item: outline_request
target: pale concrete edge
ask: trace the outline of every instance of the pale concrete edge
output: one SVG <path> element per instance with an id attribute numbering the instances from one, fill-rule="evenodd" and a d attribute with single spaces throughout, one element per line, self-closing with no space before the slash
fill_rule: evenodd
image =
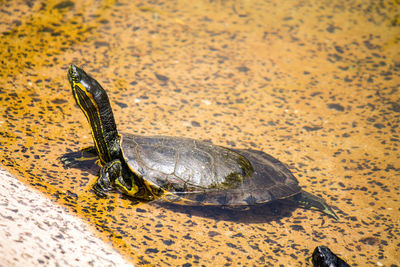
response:
<path id="1" fill-rule="evenodd" d="M 97 266 L 132 266 L 113 248 L 91 233 L 88 226 L 80 219 L 72 215 L 64 208 L 55 204 L 49 199 L 25 185 L 0 166 L 0 266 Z"/>

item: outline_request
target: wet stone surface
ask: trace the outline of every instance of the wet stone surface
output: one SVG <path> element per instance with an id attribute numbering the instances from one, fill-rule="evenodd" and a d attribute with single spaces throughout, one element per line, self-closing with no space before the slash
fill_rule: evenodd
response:
<path id="1" fill-rule="evenodd" d="M 399 84 L 400 64 L 398 36 L 400 32 L 399 5 L 396 1 L 338 1 L 325 2 L 239 1 L 196 2 L 86 1 L 5 1 L 0 4 L 0 53 L 1 63 L 0 80 L 0 164 L 24 183 L 38 190 L 84 220 L 94 228 L 93 232 L 138 264 L 181 265 L 185 266 L 206 265 L 282 265 L 305 266 L 316 245 L 325 245 L 352 266 L 399 266 L 399 196 L 400 154 L 399 149 L 400 99 Z M 90 190 L 96 179 L 97 168 L 93 160 L 74 168 L 65 169 L 59 158 L 67 153 L 76 152 L 93 144 L 87 122 L 75 104 L 66 77 L 69 63 L 82 67 L 102 84 L 108 92 L 120 131 L 146 135 L 186 136 L 236 148 L 252 148 L 265 151 L 288 165 L 304 189 L 324 198 L 337 211 L 340 221 L 335 221 L 316 212 L 273 205 L 239 212 L 209 208 L 188 208 L 159 203 L 139 203 L 116 193 L 105 199 L 98 199 Z"/>

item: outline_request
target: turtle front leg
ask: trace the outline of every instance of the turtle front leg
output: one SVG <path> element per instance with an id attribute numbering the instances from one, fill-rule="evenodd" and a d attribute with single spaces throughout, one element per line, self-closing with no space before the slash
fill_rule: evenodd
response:
<path id="1" fill-rule="evenodd" d="M 121 175 L 121 163 L 119 159 L 117 159 L 107 163 L 101 168 L 99 176 L 96 183 L 93 187 L 94 192 L 100 197 L 107 197 L 106 192 L 108 192 L 114 189 L 114 183 Z"/>

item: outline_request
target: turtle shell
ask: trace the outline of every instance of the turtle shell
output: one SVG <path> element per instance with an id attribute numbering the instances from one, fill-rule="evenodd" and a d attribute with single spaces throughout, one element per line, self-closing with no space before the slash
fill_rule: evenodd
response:
<path id="1" fill-rule="evenodd" d="M 279 199 L 283 199 L 299 193 L 301 189 L 296 178 L 292 174 L 280 161 L 261 151 L 245 150 L 235 150 L 188 138 L 156 136 L 123 135 L 121 145 L 126 163 L 133 172 L 152 184 L 159 187 L 175 196 L 201 204 L 235 206 L 252 205 L 265 203 Z"/>

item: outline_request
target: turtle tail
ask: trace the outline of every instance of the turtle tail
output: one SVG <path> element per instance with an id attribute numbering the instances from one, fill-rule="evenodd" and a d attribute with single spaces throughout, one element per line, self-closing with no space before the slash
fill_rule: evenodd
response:
<path id="1" fill-rule="evenodd" d="M 324 200 L 311 194 L 307 192 L 302 190 L 301 192 L 287 199 L 294 202 L 299 206 L 305 209 L 317 210 L 335 219 L 335 220 L 339 220 L 338 216 L 335 213 L 325 202 Z"/>

